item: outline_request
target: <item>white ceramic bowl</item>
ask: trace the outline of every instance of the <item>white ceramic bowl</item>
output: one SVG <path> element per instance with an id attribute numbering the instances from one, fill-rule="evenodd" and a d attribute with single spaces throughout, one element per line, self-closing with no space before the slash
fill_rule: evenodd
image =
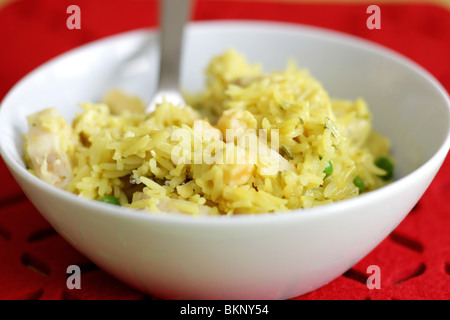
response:
<path id="1" fill-rule="evenodd" d="M 133 287 L 161 298 L 184 299 L 287 299 L 309 292 L 336 278 L 365 256 L 397 226 L 420 198 L 434 177 L 449 150 L 450 104 L 447 93 L 433 77 L 411 61 L 387 49 L 347 35 L 304 26 L 286 24 L 223 21 L 191 24 L 187 30 L 181 83 L 188 90 L 202 89 L 203 71 L 210 58 L 232 46 L 244 53 L 251 62 L 260 62 L 268 71 L 283 68 L 290 57 L 320 80 L 332 96 L 355 99 L 360 96 L 367 100 L 374 115 L 374 125 L 377 130 L 391 139 L 397 164 L 394 182 L 388 186 L 353 199 L 325 206 L 279 214 L 266 214 L 254 216 L 212 217 L 195 217 L 180 215 L 154 215 L 86 200 L 48 185 L 26 171 L 22 157 L 21 134 L 27 132 L 26 115 L 54 105 L 70 120 L 78 109 L 77 103 L 99 99 L 106 90 L 116 86 L 149 100 L 156 83 L 158 58 L 155 32 L 147 30 L 134 31 L 89 44 L 50 61 L 27 76 L 15 86 L 3 101 L 0 111 L 0 151 L 7 165 L 28 197 L 56 230 L 76 248 L 104 270 Z"/>

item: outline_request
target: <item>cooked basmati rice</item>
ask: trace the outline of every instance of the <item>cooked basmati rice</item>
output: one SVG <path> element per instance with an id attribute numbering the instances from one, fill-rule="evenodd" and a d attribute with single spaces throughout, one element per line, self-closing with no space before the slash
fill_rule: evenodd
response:
<path id="1" fill-rule="evenodd" d="M 376 189 L 390 182 L 380 178 L 386 172 L 373 163 L 378 156 L 389 157 L 390 141 L 372 130 L 370 111 L 365 101 L 359 98 L 354 101 L 331 99 L 321 84 L 305 70 L 300 69 L 291 61 L 283 71 L 264 73 L 259 65 L 249 64 L 241 54 L 233 49 L 212 59 L 207 70 L 206 90 L 197 94 L 186 94 L 187 106 L 179 106 L 164 102 L 151 113 L 145 113 L 145 106 L 140 100 L 116 90 L 109 93 L 101 103 L 83 103 L 71 126 L 52 108 L 28 117 L 30 130 L 24 137 L 25 160 L 31 171 L 41 178 L 61 188 L 85 198 L 96 199 L 105 196 L 115 196 L 122 206 L 162 213 L 173 212 L 197 215 L 222 215 L 278 212 L 321 205 L 357 196 L 361 193 L 354 181 L 357 176 L 364 181 L 364 193 Z"/>

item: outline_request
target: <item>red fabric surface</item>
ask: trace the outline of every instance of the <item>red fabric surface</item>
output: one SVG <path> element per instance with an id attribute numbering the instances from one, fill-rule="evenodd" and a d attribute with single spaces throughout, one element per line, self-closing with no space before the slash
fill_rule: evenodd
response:
<path id="1" fill-rule="evenodd" d="M 411 213 L 379 246 L 342 276 L 321 288 L 296 299 L 450 299 L 450 211 L 449 207 L 450 189 L 450 161 L 448 157 L 433 183 Z M 126 287 L 106 274 L 62 239 L 40 215 L 24 195 L 0 159 L 0 295 L 0 299 L 144 299 L 152 298 Z M 192 19 L 197 20 L 226 19 L 248 19 L 282 21 L 314 25 L 346 32 L 383 44 L 413 59 L 428 70 L 450 91 L 450 10 L 439 6 L 422 4 L 381 4 L 381 30 L 369 30 L 366 26 L 368 4 L 316 4 L 220 1 L 199 0 L 196 4 Z M 56 0 L 24 0 L 11 3 L 0 10 L 0 99 L 24 75 L 42 63 L 72 48 L 103 37 L 132 29 L 157 25 L 157 2 L 149 0 L 78 0 L 74 1 Z M 74 263 L 82 268 L 82 290 L 69 290 L 66 286 L 66 267 Z M 67 6 L 77 4 L 81 9 L 81 30 L 68 30 L 66 26 Z M 381 289 L 369 289 L 366 284 L 369 265 L 379 265 L 381 273 Z"/>

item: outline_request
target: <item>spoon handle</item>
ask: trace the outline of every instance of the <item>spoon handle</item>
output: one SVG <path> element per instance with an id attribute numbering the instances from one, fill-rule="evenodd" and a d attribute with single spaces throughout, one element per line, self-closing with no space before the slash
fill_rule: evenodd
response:
<path id="1" fill-rule="evenodd" d="M 183 43 L 183 33 L 184 27 L 189 18 L 190 14 L 191 0 L 160 0 L 160 58 L 159 85 L 159 90 L 179 89 L 179 81 L 182 45 Z"/>

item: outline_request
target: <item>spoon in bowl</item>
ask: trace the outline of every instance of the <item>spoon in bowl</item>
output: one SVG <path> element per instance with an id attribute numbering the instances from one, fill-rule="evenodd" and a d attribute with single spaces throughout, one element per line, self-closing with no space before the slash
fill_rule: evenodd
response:
<path id="1" fill-rule="evenodd" d="M 160 31 L 159 35 L 160 53 L 160 63 L 159 78 L 157 90 L 146 110 L 150 112 L 154 110 L 156 105 L 166 101 L 176 105 L 184 105 L 184 100 L 179 89 L 180 64 L 183 40 L 183 33 L 184 27 L 189 18 L 191 4 L 191 0 L 160 0 Z"/>

